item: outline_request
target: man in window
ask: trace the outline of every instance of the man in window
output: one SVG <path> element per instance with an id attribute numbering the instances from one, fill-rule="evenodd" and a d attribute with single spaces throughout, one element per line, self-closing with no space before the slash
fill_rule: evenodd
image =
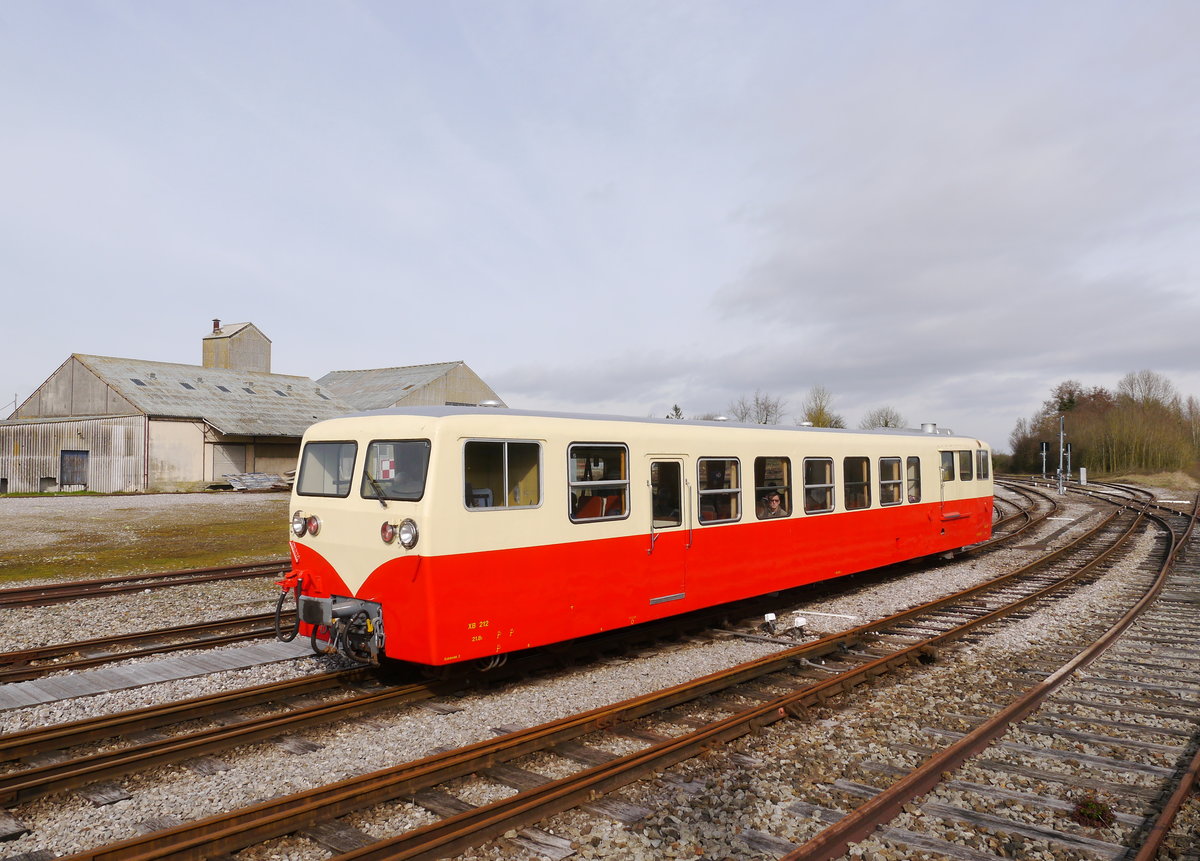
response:
<path id="1" fill-rule="evenodd" d="M 787 512 L 782 506 L 782 501 L 780 493 L 771 490 L 764 498 L 766 504 L 762 516 L 764 519 L 768 518 L 787 517 Z"/>

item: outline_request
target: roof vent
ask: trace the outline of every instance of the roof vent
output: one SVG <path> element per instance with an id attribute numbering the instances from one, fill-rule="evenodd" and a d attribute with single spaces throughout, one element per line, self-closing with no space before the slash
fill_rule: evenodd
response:
<path id="1" fill-rule="evenodd" d="M 504 405 L 498 400 L 490 399 L 479 402 L 478 405 L 480 407 L 499 408 Z"/>
<path id="2" fill-rule="evenodd" d="M 921 423 L 921 431 L 924 433 L 933 434 L 937 434 L 938 431 L 936 423 Z"/>

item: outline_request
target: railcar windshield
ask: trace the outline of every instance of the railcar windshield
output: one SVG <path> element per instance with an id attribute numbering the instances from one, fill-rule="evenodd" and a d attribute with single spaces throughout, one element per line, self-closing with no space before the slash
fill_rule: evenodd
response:
<path id="1" fill-rule="evenodd" d="M 360 494 L 363 498 L 409 501 L 419 501 L 423 495 L 430 452 L 429 440 L 378 440 L 370 443 L 367 450 Z"/>
<path id="2" fill-rule="evenodd" d="M 357 450 L 357 443 L 350 441 L 317 441 L 306 444 L 301 459 L 296 489 L 298 495 L 308 496 L 345 497 L 349 495 Z"/>

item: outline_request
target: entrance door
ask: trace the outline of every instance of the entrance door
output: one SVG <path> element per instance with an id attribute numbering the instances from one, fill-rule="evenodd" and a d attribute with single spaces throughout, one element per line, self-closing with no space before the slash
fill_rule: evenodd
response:
<path id="1" fill-rule="evenodd" d="M 683 458 L 650 457 L 650 478 L 649 487 L 652 518 L 649 540 L 648 583 L 650 604 L 660 604 L 680 600 L 685 597 L 685 582 L 687 553 L 691 543 L 691 516 Z"/>
<path id="2" fill-rule="evenodd" d="M 85 450 L 61 450 L 60 455 L 59 485 L 61 489 L 70 486 L 78 486 L 86 488 L 88 481 L 88 474 L 89 452 Z"/>

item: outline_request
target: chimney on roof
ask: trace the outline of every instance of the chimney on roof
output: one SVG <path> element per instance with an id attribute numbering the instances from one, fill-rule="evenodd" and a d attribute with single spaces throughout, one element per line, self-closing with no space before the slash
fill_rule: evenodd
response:
<path id="1" fill-rule="evenodd" d="M 218 333 L 220 330 L 220 320 L 216 318 L 212 319 L 213 326 L 213 330 L 212 328 L 213 333 Z"/>

